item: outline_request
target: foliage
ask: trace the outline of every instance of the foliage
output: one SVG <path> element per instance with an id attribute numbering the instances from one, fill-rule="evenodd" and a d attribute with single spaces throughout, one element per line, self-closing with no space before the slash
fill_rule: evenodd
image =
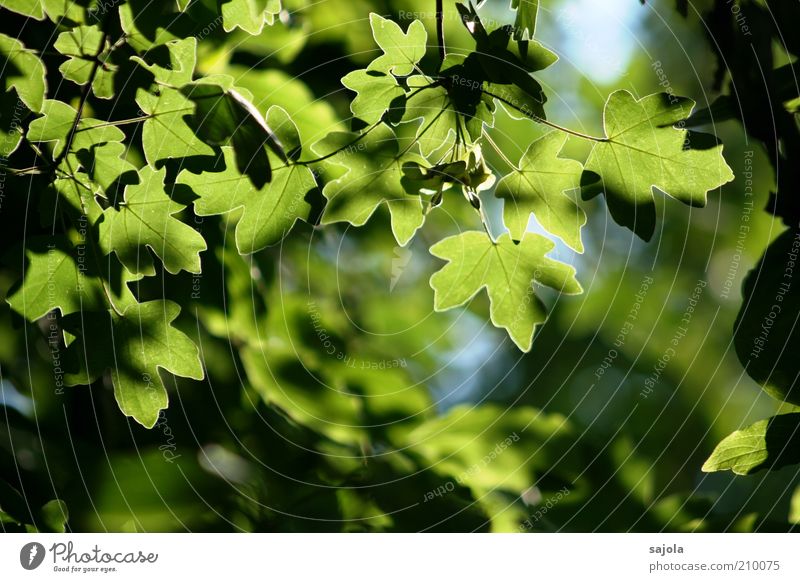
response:
<path id="1" fill-rule="evenodd" d="M 274 83 L 236 71 L 259 60 L 250 47 L 289 37 L 335 8 L 319 7 L 298 18 L 293 0 L 72 3 L 2 0 L 3 16 L 23 22 L 18 39 L 1 34 L 3 111 L 14 111 L 14 127 L 2 127 L 0 155 L 9 177 L 2 218 L 6 265 L 2 272 L 7 321 L 18 326 L 12 349 L 2 355 L 2 380 L 47 403 L 40 390 L 69 391 L 75 418 L 91 405 L 108 432 L 82 434 L 85 450 L 107 439 L 119 445 L 96 471 L 100 514 L 93 511 L 65 476 L 74 529 L 303 529 L 511 531 L 522 529 L 717 529 L 702 505 L 674 510 L 678 497 L 656 500 L 634 477 L 642 467 L 622 439 L 607 451 L 560 414 L 525 405 L 506 411 L 492 403 L 438 413 L 432 392 L 384 342 L 359 338 L 330 304 L 338 299 L 375 320 L 462 307 L 503 330 L 521 352 L 537 351 L 536 331 L 548 318 L 549 305 L 582 292 L 583 270 L 556 259 L 551 234 L 579 253 L 596 251 L 582 236 L 588 201 L 602 192 L 612 219 L 645 241 L 655 233 L 657 190 L 690 207 L 700 207 L 734 177 L 717 136 L 688 129 L 698 124 L 693 101 L 666 91 L 638 97 L 623 89 L 608 94 L 602 114 L 603 135 L 592 135 L 548 120 L 543 74 L 558 58 L 536 37 L 539 2 L 514 0 L 516 24 L 497 27 L 471 4 L 449 3 L 467 48 L 435 47 L 422 20 L 402 21 L 366 12 L 373 40 L 368 59 L 334 67 L 333 85 L 351 91 L 349 126 L 338 120 L 331 104 L 316 101 L 297 78 L 283 82 L 294 91 L 280 103 Z M 445 264 L 430 262 L 428 297 L 370 307 L 356 284 L 363 271 L 337 281 L 325 238 L 341 224 L 357 229 L 358 251 L 366 258 L 380 243 L 402 253 L 420 245 Z M 794 437 L 786 426 L 796 415 L 780 415 L 726 438 L 703 468 L 744 473 L 797 461 L 790 454 L 774 459 L 768 440 Z M 796 365 L 774 346 L 794 340 L 795 288 L 791 289 L 765 355 L 747 370 L 776 396 L 795 403 Z M 68 510 L 41 485 L 31 494 L 43 510 L 18 511 L 16 487 L 1 480 L 0 523 L 45 530 L 63 530 Z M 133 431 L 151 444 L 140 461 L 153 486 L 136 492 L 138 513 L 129 515 L 125 494 L 111 488 L 109 476 L 136 476 L 137 467 L 123 451 Z M 794 239 L 786 234 L 773 243 L 759 268 L 772 275 L 745 283 L 745 303 L 779 285 L 776 262 Z M 46 429 L 33 457 L 66 454 L 73 418 L 59 418 Z M 635 505 L 612 524 L 592 523 L 596 489 L 611 481 L 609 498 Z M 516 165 L 499 145 L 498 119 L 525 123 L 527 137 Z M 744 310 L 735 337 L 740 357 L 762 314 Z M 170 440 L 179 430 L 204 437 L 195 455 L 183 455 Z M 185 499 L 194 481 L 204 481 L 197 494 L 214 498 L 218 520 Z M 527 523 L 530 507 L 558 498 L 558 506 L 540 523 Z M 148 507 L 164 498 L 185 522 L 173 524 Z M 423 330 L 441 338 L 453 320 L 438 312 Z M 40 361 L 29 376 L 15 365 L 31 347 Z M 503 232 L 488 217 L 494 197 L 502 202 Z M 13 431 L 31 435 L 31 420 L 12 412 Z M 205 410 L 223 410 L 232 432 L 201 415 Z M 794 212 L 779 195 L 772 208 L 784 218 Z M 110 415 L 108 393 L 132 424 Z M 510 170 L 502 176 L 488 157 L 502 159 Z M 178 481 L 169 470 L 176 461 L 188 480 Z M 749 453 L 730 455 L 745 437 Z M 532 215 L 545 233 L 528 232 Z M 240 43 L 240 61 L 224 62 Z M 234 483 L 252 503 L 230 492 Z M 489 306 L 476 298 L 485 287 Z"/>

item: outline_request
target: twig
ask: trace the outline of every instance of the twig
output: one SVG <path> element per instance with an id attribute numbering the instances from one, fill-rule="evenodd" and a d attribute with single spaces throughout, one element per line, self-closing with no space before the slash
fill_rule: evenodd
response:
<path id="1" fill-rule="evenodd" d="M 446 52 L 444 34 L 443 0 L 436 0 L 436 18 L 437 40 L 439 47 L 439 57 L 441 62 L 443 63 L 446 57 Z"/>
<path id="2" fill-rule="evenodd" d="M 53 166 L 56 167 L 65 159 L 69 152 L 80 121 L 82 117 L 82 113 L 90 92 L 98 70 L 101 64 L 100 57 L 104 50 L 109 33 L 105 32 L 102 38 L 97 52 L 94 56 L 92 67 L 89 77 L 82 91 L 79 102 L 76 115 L 66 139 L 62 152 L 58 155 L 54 161 Z"/>

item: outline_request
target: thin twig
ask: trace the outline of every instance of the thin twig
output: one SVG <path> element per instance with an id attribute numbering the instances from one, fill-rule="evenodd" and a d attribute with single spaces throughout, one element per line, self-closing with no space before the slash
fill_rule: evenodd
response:
<path id="1" fill-rule="evenodd" d="M 66 139 L 63 150 L 55 159 L 53 166 L 57 167 L 69 153 L 73 141 L 78 128 L 79 123 L 82 117 L 82 113 L 90 92 L 98 70 L 100 66 L 100 57 L 104 50 L 109 33 L 105 32 L 102 38 L 97 52 L 94 56 L 92 67 L 89 77 L 82 91 L 79 102 L 76 115 Z"/>
<path id="2" fill-rule="evenodd" d="M 446 57 L 446 52 L 444 34 L 443 0 L 436 0 L 436 18 L 437 40 L 439 47 L 439 57 L 441 62 L 443 63 Z"/>

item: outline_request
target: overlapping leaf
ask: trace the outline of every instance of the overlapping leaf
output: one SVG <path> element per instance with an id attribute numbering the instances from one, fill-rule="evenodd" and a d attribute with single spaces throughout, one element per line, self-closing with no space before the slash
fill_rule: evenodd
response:
<path id="1" fill-rule="evenodd" d="M 495 194 L 504 200 L 504 221 L 514 240 L 520 240 L 526 230 L 530 215 L 534 215 L 543 228 L 560 238 L 571 247 L 580 252 L 584 251 L 579 231 L 586 221 L 586 216 L 576 201 L 583 167 L 578 161 L 558 157 L 567 140 L 566 134 L 551 132 L 530 145 L 519 163 L 519 167 L 499 181 Z"/>
<path id="2" fill-rule="evenodd" d="M 193 37 L 182 39 L 171 40 L 160 46 L 149 50 L 144 57 L 134 56 L 130 58 L 152 73 L 156 82 L 174 87 L 179 87 L 191 81 L 193 76 L 196 61 L 197 39 Z"/>
<path id="3" fill-rule="evenodd" d="M 356 70 L 342 78 L 342 84 L 357 93 L 350 106 L 353 115 L 369 125 L 376 123 L 388 110 L 402 107 L 402 101 L 405 91 L 398 84 L 394 77 L 378 71 Z"/>
<path id="4" fill-rule="evenodd" d="M 137 93 L 136 100 L 144 113 L 150 116 L 143 124 L 142 133 L 142 142 L 146 159 L 152 167 L 156 167 L 158 161 L 195 156 L 210 156 L 214 153 L 213 149 L 199 138 L 187 121 L 195 112 L 195 104 L 176 89 L 162 87 L 158 96 L 139 89 Z"/>
<path id="5" fill-rule="evenodd" d="M 195 104 L 196 110 L 191 119 L 194 132 L 208 143 L 232 146 L 237 167 L 241 173 L 248 176 L 256 188 L 262 188 L 271 178 L 272 164 L 267 152 L 267 147 L 282 162 L 287 162 L 287 156 L 280 141 L 274 133 L 261 113 L 252 103 L 252 97 L 247 91 L 236 89 L 233 85 L 233 78 L 226 76 L 214 76 L 205 78 L 183 88 L 182 92 Z"/>
<path id="6" fill-rule="evenodd" d="M 614 92 L 607 100 L 604 112 L 605 139 L 595 145 L 586 164 L 586 169 L 599 177 L 599 187 L 604 192 L 611 215 L 618 223 L 629 228 L 644 240 L 649 240 L 654 232 L 656 215 L 653 188 L 657 188 L 680 201 L 693 206 L 705 206 L 707 192 L 731 181 L 734 175 L 722 156 L 722 147 L 713 136 L 686 131 L 681 124 L 692 112 L 694 101 L 665 93 L 655 94 L 637 100 L 628 90 Z"/>
<path id="7" fill-rule="evenodd" d="M 45 69 L 42 63 L 34 53 L 26 49 L 22 43 L 10 37 L 0 34 L 0 58 L 4 62 L 0 74 L 0 84 L 2 91 L 0 102 L 3 114 L 0 118 L 0 156 L 8 157 L 16 150 L 22 138 L 21 123 L 30 111 L 39 112 L 42 108 L 46 91 Z"/>
<path id="8" fill-rule="evenodd" d="M 146 248 L 150 248 L 162 261 L 166 270 L 173 274 L 183 270 L 193 273 L 200 273 L 200 252 L 206 249 L 206 244 L 201 234 L 173 216 L 185 207 L 170 199 L 165 191 L 164 182 L 167 170 L 163 169 L 157 171 L 145 166 L 139 173 L 140 183 L 126 187 L 123 201 L 119 205 L 119 210 L 110 207 L 104 211 L 104 219 L 100 224 L 101 243 L 106 252 L 114 251 L 122 263 L 131 273 L 149 275 L 155 274 L 153 262 Z"/>
<path id="9" fill-rule="evenodd" d="M 98 97 L 108 99 L 114 97 L 114 78 L 117 68 L 108 58 L 108 54 L 104 52 L 106 42 L 104 34 L 96 24 L 89 26 L 78 26 L 60 34 L 54 44 L 54 48 L 69 59 L 60 65 L 59 70 L 65 78 L 79 85 L 84 85 L 91 81 L 93 93 Z"/>
<path id="10" fill-rule="evenodd" d="M 60 101 L 47 99 L 44 103 L 42 109 L 42 116 L 31 122 L 26 137 L 30 142 L 50 143 L 52 148 L 52 155 L 54 159 L 61 157 L 68 140 L 72 127 L 77 116 L 77 111 L 69 105 Z M 77 156 L 77 152 L 91 149 L 102 144 L 123 142 L 125 135 L 119 128 L 96 119 L 90 118 L 81 118 L 72 139 L 69 155 L 64 156 L 64 163 L 70 173 L 76 170 L 80 162 Z"/>
<path id="11" fill-rule="evenodd" d="M 314 146 L 322 154 L 345 148 L 342 152 L 332 158 L 332 163 L 347 167 L 346 174 L 326 184 L 322 192 L 328 201 L 322 220 L 323 225 L 346 221 L 356 226 L 364 225 L 379 206 L 384 203 L 388 206 L 391 217 L 392 231 L 399 244 L 404 245 L 410 241 L 416 231 L 425 222 L 420 195 L 407 193 L 401 180 L 403 176 L 402 166 L 405 161 L 423 162 L 418 156 L 402 152 L 393 131 L 387 125 L 380 125 L 351 147 L 346 146 L 355 140 L 354 134 L 340 133 L 331 134 L 323 143 Z"/>
<path id="12" fill-rule="evenodd" d="M 190 187 L 200 197 L 194 202 L 195 212 L 201 216 L 227 213 L 242 207 L 242 214 L 236 226 L 236 243 L 240 253 L 249 254 L 282 240 L 298 219 L 307 218 L 310 208 L 306 198 L 310 191 L 316 187 L 314 176 L 309 168 L 294 163 L 286 164 L 276 158 L 271 181 L 260 188 L 255 187 L 250 179 L 238 170 L 233 149 L 225 145 L 222 149 L 224 158 L 224 170 L 194 174 L 183 170 L 177 181 Z M 283 134 L 282 141 L 288 144 L 299 143 L 296 127 L 281 108 L 272 107 L 267 117 L 269 124 Z"/>
<path id="13" fill-rule="evenodd" d="M 23 281 L 10 291 L 7 300 L 12 309 L 31 322 L 38 320 L 57 308 L 63 315 L 103 309 L 108 305 L 107 295 L 111 297 L 118 308 L 123 308 L 135 302 L 134 298 L 123 279 L 106 276 L 100 278 L 92 249 L 86 249 L 87 243 L 78 246 L 74 245 L 64 236 L 30 239 L 25 246 L 24 253 L 26 263 Z"/>

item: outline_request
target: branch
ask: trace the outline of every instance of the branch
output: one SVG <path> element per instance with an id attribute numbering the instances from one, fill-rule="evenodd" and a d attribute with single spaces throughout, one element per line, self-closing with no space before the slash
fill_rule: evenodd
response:
<path id="1" fill-rule="evenodd" d="M 69 152 L 80 121 L 82 117 L 82 113 L 90 92 L 98 70 L 101 64 L 100 57 L 104 50 L 108 37 L 108 33 L 104 32 L 97 52 L 94 56 L 92 67 L 88 80 L 82 91 L 76 115 L 66 139 L 64 148 L 54 161 L 53 166 L 55 169 L 65 158 Z"/>
<path id="2" fill-rule="evenodd" d="M 439 57 L 441 62 L 444 62 L 446 55 L 444 35 L 443 0 L 436 0 L 436 18 L 437 40 L 439 47 Z"/>

